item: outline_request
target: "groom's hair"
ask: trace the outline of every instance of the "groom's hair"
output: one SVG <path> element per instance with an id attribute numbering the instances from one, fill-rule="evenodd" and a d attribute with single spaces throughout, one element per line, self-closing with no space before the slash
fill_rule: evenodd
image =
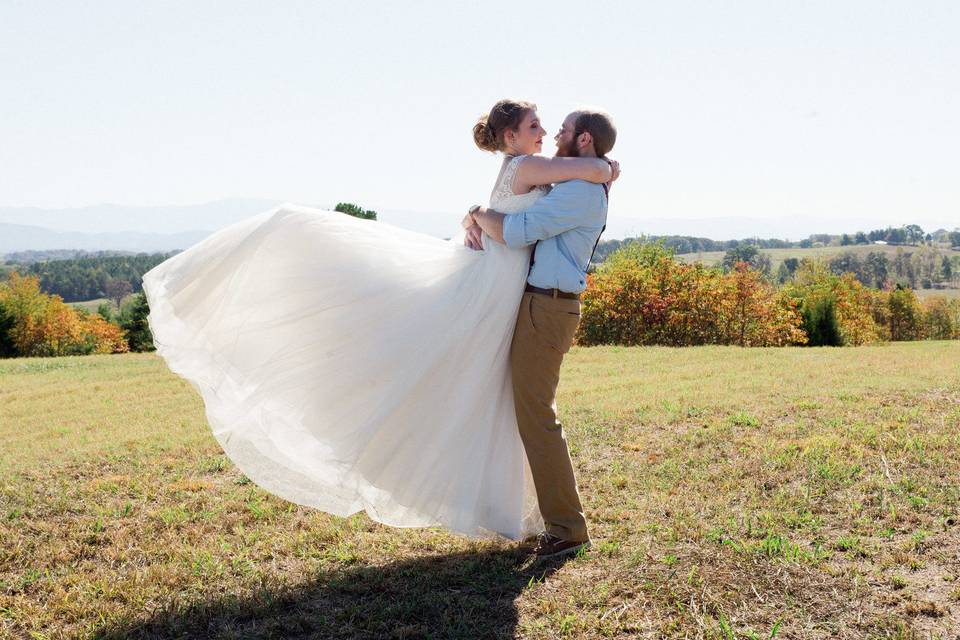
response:
<path id="1" fill-rule="evenodd" d="M 590 133 L 593 140 L 594 149 L 598 157 L 603 157 L 612 149 L 616 141 L 617 131 L 609 114 L 601 110 L 592 108 L 581 108 L 574 112 L 576 116 L 574 127 L 574 140 L 585 132 Z"/>

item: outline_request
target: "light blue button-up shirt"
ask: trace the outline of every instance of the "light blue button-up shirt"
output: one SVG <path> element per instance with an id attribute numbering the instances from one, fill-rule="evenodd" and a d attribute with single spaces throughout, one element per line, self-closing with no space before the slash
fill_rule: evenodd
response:
<path id="1" fill-rule="evenodd" d="M 556 184 L 548 194 L 540 198 L 524 213 L 506 215 L 503 222 L 503 239 L 509 248 L 519 248 L 538 242 L 532 267 L 526 282 L 536 287 L 553 288 L 572 293 L 581 293 L 586 287 L 586 272 L 595 245 L 605 224 L 607 215 L 607 196 L 602 185 L 579 180 L 572 180 Z"/>

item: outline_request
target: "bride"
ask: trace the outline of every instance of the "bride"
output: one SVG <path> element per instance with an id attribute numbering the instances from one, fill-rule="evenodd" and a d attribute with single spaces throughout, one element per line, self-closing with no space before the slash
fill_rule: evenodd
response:
<path id="1" fill-rule="evenodd" d="M 281 498 L 343 517 L 363 510 L 375 521 L 398 527 L 440 526 L 472 538 L 503 536 L 517 541 L 544 530 L 531 475 L 517 427 L 509 369 L 510 343 L 530 260 L 530 249 L 513 250 L 479 235 L 475 228 L 448 241 L 344 214 L 286 204 L 223 229 L 152 269 L 143 278 L 154 342 L 171 370 L 188 380 L 201 393 L 211 430 L 230 459 L 256 484 Z M 548 191 L 550 183 L 577 178 L 599 183 L 612 180 L 616 167 L 599 158 L 541 158 L 543 130 L 533 103 L 501 100 L 474 126 L 474 138 L 480 149 L 503 152 L 504 159 L 490 198 L 490 207 L 508 215 L 522 212 Z"/>

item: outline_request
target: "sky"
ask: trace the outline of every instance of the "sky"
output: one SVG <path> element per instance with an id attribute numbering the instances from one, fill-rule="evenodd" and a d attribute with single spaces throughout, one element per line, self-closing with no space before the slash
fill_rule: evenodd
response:
<path id="1" fill-rule="evenodd" d="M 486 202 L 501 160 L 474 147 L 470 131 L 477 117 L 503 96 L 535 101 L 548 132 L 544 153 L 553 154 L 552 137 L 566 114 L 581 105 L 600 105 L 612 114 L 620 132 L 612 155 L 624 169 L 610 196 L 611 219 L 744 217 L 764 218 L 804 216 L 898 223 L 960 220 L 960 4 L 951 2 L 819 1 L 797 2 L 452 2 L 242 2 L 60 2 L 0 0 L 0 206 L 76 207 L 108 202 L 133 205 L 180 205 L 228 198 L 265 198 L 307 203 L 357 202 L 368 208 L 460 213 L 473 203 Z"/>

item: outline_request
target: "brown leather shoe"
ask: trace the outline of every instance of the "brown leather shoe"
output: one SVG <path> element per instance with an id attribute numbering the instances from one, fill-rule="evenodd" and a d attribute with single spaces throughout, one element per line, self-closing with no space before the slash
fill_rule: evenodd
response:
<path id="1" fill-rule="evenodd" d="M 538 560 L 546 558 L 557 557 L 578 553 L 582 549 L 588 549 L 592 546 L 590 540 L 584 541 L 574 541 L 566 540 L 545 532 L 539 534 L 536 544 L 531 551 L 536 554 Z"/>

